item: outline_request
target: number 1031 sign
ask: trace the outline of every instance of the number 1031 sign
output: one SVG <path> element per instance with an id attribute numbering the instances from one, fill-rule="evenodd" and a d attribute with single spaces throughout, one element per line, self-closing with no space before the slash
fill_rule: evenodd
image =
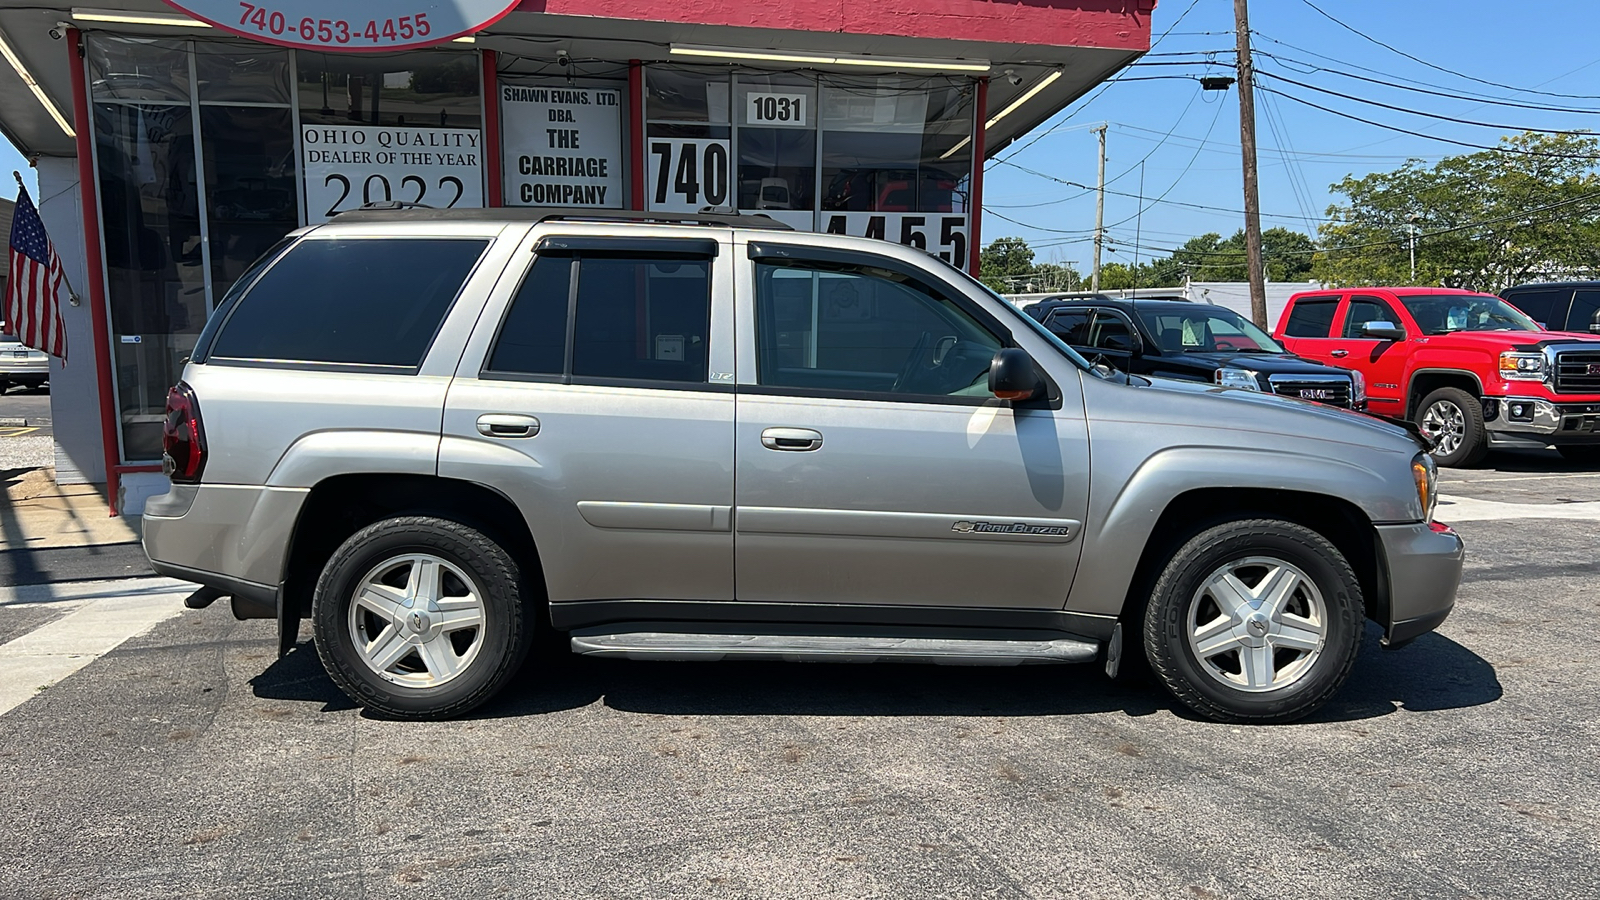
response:
<path id="1" fill-rule="evenodd" d="M 393 0 L 379 4 L 368 0 L 259 0 L 245 3 L 238 0 L 166 0 L 168 5 L 223 30 L 257 40 L 294 47 L 338 51 L 384 51 L 437 45 L 485 28 L 516 8 L 517 0 Z"/>

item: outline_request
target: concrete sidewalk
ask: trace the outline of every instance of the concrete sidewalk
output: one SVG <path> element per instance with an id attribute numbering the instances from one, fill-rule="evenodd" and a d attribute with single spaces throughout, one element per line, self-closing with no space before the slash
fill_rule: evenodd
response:
<path id="1" fill-rule="evenodd" d="M 106 496 L 94 485 L 57 485 L 49 468 L 32 468 L 0 472 L 0 560 L 0 586 L 150 575 L 151 571 L 140 544 L 139 517 L 112 517 Z"/>

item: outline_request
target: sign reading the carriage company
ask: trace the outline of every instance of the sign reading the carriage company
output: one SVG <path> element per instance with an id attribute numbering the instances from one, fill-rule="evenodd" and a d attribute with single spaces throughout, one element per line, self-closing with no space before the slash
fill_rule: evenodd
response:
<path id="1" fill-rule="evenodd" d="M 249 38 L 292 47 L 351 52 L 388 51 L 441 44 L 487 27 L 515 9 L 517 0 L 400 0 L 378 4 L 367 0 L 260 0 L 254 3 L 237 0 L 166 0 L 168 5 L 216 27 Z"/>

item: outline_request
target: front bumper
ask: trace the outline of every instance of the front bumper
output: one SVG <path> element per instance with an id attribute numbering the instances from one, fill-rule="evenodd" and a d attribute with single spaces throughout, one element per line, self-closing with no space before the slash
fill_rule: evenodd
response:
<path id="1" fill-rule="evenodd" d="M 1533 439 L 1541 443 L 1600 443 L 1600 402 L 1559 402 L 1540 397 L 1508 396 L 1495 399 L 1494 417 L 1486 417 L 1486 426 L 1495 435 L 1514 440 L 1518 438 Z"/>
<path id="2" fill-rule="evenodd" d="M 1377 526 L 1387 574 L 1388 610 L 1383 612 L 1384 644 L 1390 647 L 1399 646 L 1435 628 L 1443 622 L 1453 608 L 1461 578 L 1464 560 L 1464 545 L 1460 537 L 1447 526 L 1434 523 Z"/>

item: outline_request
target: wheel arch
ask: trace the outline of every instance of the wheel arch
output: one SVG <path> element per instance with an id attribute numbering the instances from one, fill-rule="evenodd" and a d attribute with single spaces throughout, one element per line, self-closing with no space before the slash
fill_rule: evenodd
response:
<path id="1" fill-rule="evenodd" d="M 1405 417 L 1409 420 L 1416 418 L 1422 400 L 1434 391 L 1444 387 L 1456 387 L 1481 400 L 1484 396 L 1483 384 L 1477 374 L 1466 370 L 1443 368 L 1420 368 L 1411 373 L 1407 389 L 1407 401 Z"/>

